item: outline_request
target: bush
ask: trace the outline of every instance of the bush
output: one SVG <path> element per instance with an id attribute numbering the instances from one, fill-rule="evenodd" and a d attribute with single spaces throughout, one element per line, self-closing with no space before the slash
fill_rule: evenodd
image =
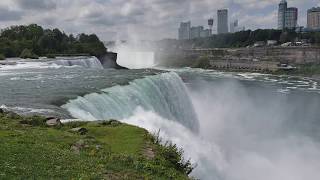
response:
<path id="1" fill-rule="evenodd" d="M 25 124 L 33 126 L 45 126 L 46 124 L 46 119 L 42 117 L 38 116 L 34 116 L 26 118 L 25 119 L 20 121 L 20 124 Z"/>
<path id="2" fill-rule="evenodd" d="M 176 144 L 174 144 L 171 142 L 167 141 L 164 143 L 162 143 L 162 141 L 159 135 L 160 134 L 160 130 L 158 133 L 152 135 L 151 139 L 155 144 L 159 146 L 159 154 L 166 159 L 166 161 L 170 162 L 173 167 L 177 170 L 184 174 L 190 175 L 193 170 L 194 170 L 195 166 L 193 166 L 190 160 L 186 160 L 183 158 L 184 154 L 184 152 L 182 149 L 178 148 Z"/>
<path id="3" fill-rule="evenodd" d="M 38 59 L 39 58 L 38 55 L 34 54 L 31 50 L 27 49 L 24 49 L 20 55 L 19 57 L 25 59 L 29 59 L 27 58 L 32 59 Z"/>
<path id="4" fill-rule="evenodd" d="M 5 60 L 6 59 L 4 55 L 2 54 L 0 54 L 0 60 Z"/>

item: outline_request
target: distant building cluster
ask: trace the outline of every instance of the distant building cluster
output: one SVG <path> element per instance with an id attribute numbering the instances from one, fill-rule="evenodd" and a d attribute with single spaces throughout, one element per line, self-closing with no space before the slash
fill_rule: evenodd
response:
<path id="1" fill-rule="evenodd" d="M 294 29 L 297 27 L 298 17 L 298 9 L 294 7 L 292 7 L 288 8 L 288 4 L 287 4 L 286 0 L 281 0 L 280 5 L 279 3 L 278 16 L 278 29 L 282 30 L 287 29 Z"/>
<path id="2" fill-rule="evenodd" d="M 179 39 L 182 40 L 194 39 L 199 38 L 210 37 L 212 33 L 211 29 L 206 29 L 202 26 L 199 26 L 191 27 L 191 22 L 189 21 L 187 22 L 183 22 L 180 24 L 179 33 Z"/>
<path id="3" fill-rule="evenodd" d="M 316 31 L 320 31 L 320 7 L 314 7 L 308 10 L 307 13 L 307 26 L 306 28 L 302 26 L 298 26 L 298 8 L 294 7 L 292 7 L 288 8 L 288 5 L 286 0 L 281 0 L 279 4 L 278 13 L 278 29 L 282 30 L 287 29 L 294 29 L 297 31 L 301 32 Z"/>
<path id="4" fill-rule="evenodd" d="M 185 22 L 181 22 L 180 25 L 178 32 L 179 40 L 184 40 L 200 38 L 208 37 L 212 36 L 213 32 L 213 28 L 215 21 L 212 17 L 208 21 L 208 23 L 209 29 L 205 29 L 204 26 L 199 26 L 191 27 L 191 21 Z M 229 27 L 228 10 L 226 9 L 222 9 L 217 11 L 217 34 L 222 34 L 231 32 L 232 33 L 241 31 L 245 30 L 245 27 L 240 27 L 239 24 L 238 20 L 233 21 L 230 25 L 230 30 L 229 32 Z"/>
<path id="5" fill-rule="evenodd" d="M 288 7 L 288 4 L 286 0 L 281 0 L 279 4 L 278 11 L 278 29 L 283 30 L 288 29 L 295 30 L 298 32 L 305 32 L 316 31 L 320 32 L 320 7 L 313 7 L 307 11 L 307 25 L 306 27 L 298 25 L 298 18 L 299 12 L 298 8 L 294 7 Z M 194 39 L 204 37 L 210 37 L 213 33 L 213 28 L 215 21 L 212 17 L 208 22 L 209 29 L 206 29 L 202 26 L 191 27 L 191 21 L 185 22 L 181 22 L 179 30 L 179 39 L 181 40 Z M 229 20 L 228 9 L 221 9 L 217 11 L 216 33 L 218 34 L 233 33 L 246 30 L 244 26 L 239 26 L 239 20 L 234 20 L 229 25 Z"/>

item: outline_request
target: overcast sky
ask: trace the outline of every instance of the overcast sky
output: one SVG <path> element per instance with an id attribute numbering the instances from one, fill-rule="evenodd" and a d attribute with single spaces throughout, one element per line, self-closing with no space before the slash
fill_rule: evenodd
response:
<path id="1" fill-rule="evenodd" d="M 0 29 L 11 25 L 36 23 L 49 28 L 57 27 L 68 33 L 74 33 L 76 34 L 81 32 L 98 34 L 101 39 L 106 40 L 129 39 L 127 37 L 148 40 L 166 38 L 177 38 L 177 29 L 181 21 L 191 20 L 193 25 L 207 25 L 206 19 L 216 16 L 216 10 L 222 8 L 228 8 L 229 12 L 230 20 L 239 19 L 240 25 L 250 29 L 263 28 L 276 28 L 277 20 L 277 8 L 280 0 L 0 0 Z M 306 10 L 314 6 L 320 6 L 320 0 L 287 0 L 289 6 L 294 6 L 299 8 L 299 25 L 306 26 Z"/>

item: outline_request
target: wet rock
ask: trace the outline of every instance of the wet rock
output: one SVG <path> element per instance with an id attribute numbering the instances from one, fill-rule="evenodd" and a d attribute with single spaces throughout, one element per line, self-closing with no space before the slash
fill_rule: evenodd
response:
<path id="1" fill-rule="evenodd" d="M 77 133 L 81 134 L 79 135 L 84 135 L 88 133 L 88 130 L 85 128 L 79 128 L 81 127 L 77 128 L 70 129 L 70 132 Z"/>
<path id="2" fill-rule="evenodd" d="M 46 125 L 49 126 L 58 126 L 62 125 L 62 124 L 59 118 L 52 118 L 48 119 L 47 117 L 46 121 Z"/>
<path id="3" fill-rule="evenodd" d="M 0 109 L 0 114 L 4 114 L 5 111 L 1 108 Z"/>

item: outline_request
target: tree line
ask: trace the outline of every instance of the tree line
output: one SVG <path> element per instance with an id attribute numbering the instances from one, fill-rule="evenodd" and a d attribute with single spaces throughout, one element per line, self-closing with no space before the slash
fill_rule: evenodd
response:
<path id="1" fill-rule="evenodd" d="M 63 32 L 56 28 L 54 29 L 45 29 L 40 26 L 36 24 L 33 24 L 25 26 L 22 25 L 18 26 L 12 26 L 8 28 L 1 30 L 0 37 L 0 57 L 15 57 L 32 58 L 36 58 L 39 56 L 52 56 L 55 54 L 88 54 L 99 57 L 105 54 L 107 50 L 104 45 L 95 34 L 88 35 L 83 33 L 76 36 L 76 37 L 72 34 L 69 35 Z"/>

